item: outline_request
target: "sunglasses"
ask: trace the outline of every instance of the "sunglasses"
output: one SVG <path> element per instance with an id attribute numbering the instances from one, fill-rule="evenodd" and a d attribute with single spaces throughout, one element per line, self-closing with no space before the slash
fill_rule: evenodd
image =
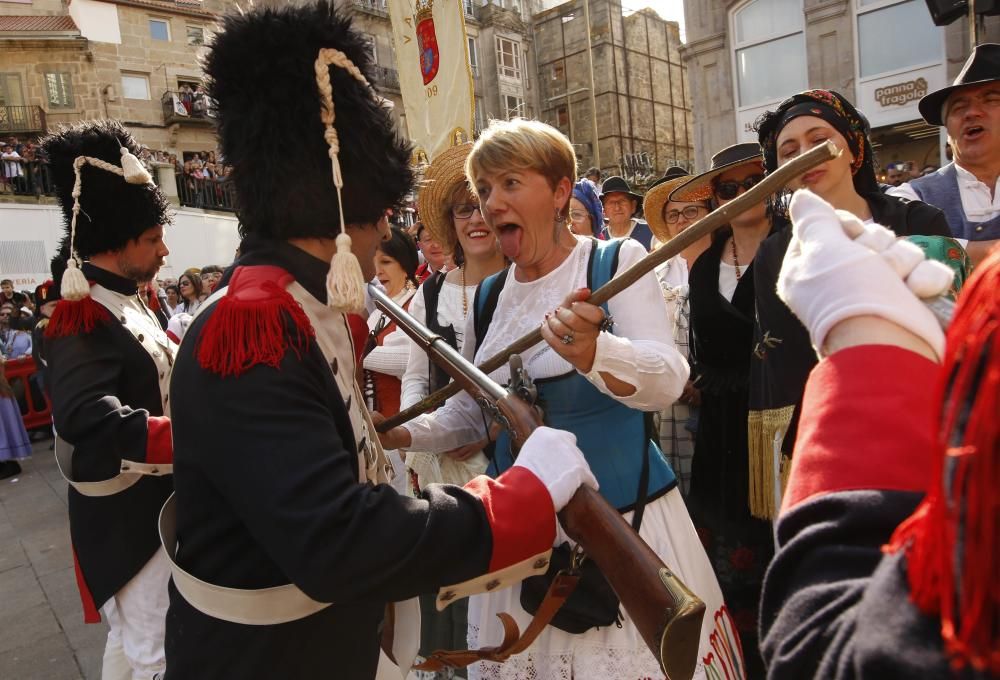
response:
<path id="1" fill-rule="evenodd" d="M 666 223 L 673 224 L 677 222 L 682 215 L 686 221 L 694 220 L 702 210 L 708 210 L 705 207 L 692 205 L 693 206 L 688 206 L 679 211 L 677 210 L 670 210 L 665 212 L 664 217 Z"/>
<path id="2" fill-rule="evenodd" d="M 759 183 L 764 179 L 764 174 L 755 174 L 747 177 L 741 181 L 720 181 L 715 184 L 714 191 L 718 198 L 724 200 L 732 200 L 738 195 L 740 189 L 749 190 Z"/>
<path id="3" fill-rule="evenodd" d="M 479 204 L 456 204 L 451 207 L 452 216 L 459 219 L 468 219 L 472 217 L 475 211 L 479 210 L 481 215 L 483 213 Z"/>

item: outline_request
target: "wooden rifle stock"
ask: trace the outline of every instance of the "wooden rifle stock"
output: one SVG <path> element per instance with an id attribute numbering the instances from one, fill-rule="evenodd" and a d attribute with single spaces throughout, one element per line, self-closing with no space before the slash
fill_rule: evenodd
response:
<path id="1" fill-rule="evenodd" d="M 706 606 L 673 573 L 623 518 L 599 493 L 588 487 L 580 487 L 558 516 L 564 530 L 579 546 L 587 558 L 594 561 L 618 596 L 621 603 L 669 680 L 689 680 L 696 671 L 701 628 Z M 486 412 L 510 432 L 512 443 L 517 450 L 542 422 L 540 412 L 512 391 L 503 388 L 447 344 L 443 339 L 421 325 L 381 291 L 372 286 L 370 292 L 377 306 L 386 314 L 465 390 L 477 400 Z M 454 654 L 466 664 L 473 662 L 475 652 Z M 502 647 L 520 650 L 531 641 L 516 641 Z M 489 650 L 497 661 L 507 657 Z M 512 382 L 517 371 L 512 365 Z"/>

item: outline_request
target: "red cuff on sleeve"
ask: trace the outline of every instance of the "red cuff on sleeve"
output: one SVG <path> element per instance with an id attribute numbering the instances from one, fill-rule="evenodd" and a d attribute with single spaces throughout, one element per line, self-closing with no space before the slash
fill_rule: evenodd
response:
<path id="1" fill-rule="evenodd" d="M 495 479 L 479 475 L 464 486 L 465 490 L 478 497 L 484 506 L 492 533 L 493 543 L 489 572 L 493 572 L 525 560 L 551 548 L 555 535 L 555 512 L 549 492 L 543 483 L 531 472 L 524 467 L 514 466 Z"/>
<path id="2" fill-rule="evenodd" d="M 166 334 L 170 340 L 172 340 L 175 344 L 179 344 L 180 340 L 174 332 L 168 329 L 166 332 Z"/>
<path id="3" fill-rule="evenodd" d="M 173 452 L 170 419 L 166 417 L 149 416 L 147 423 L 146 463 L 153 464 L 167 464 L 173 462 Z"/>
<path id="4" fill-rule="evenodd" d="M 907 491 L 924 491 L 930 482 L 933 464 L 934 424 L 933 402 L 938 378 L 938 365 L 915 353 L 890 345 L 868 345 L 843 350 L 820 362 L 813 370 L 806 387 L 789 480 L 783 500 L 783 512 L 817 495 L 840 491 L 873 489 Z"/>

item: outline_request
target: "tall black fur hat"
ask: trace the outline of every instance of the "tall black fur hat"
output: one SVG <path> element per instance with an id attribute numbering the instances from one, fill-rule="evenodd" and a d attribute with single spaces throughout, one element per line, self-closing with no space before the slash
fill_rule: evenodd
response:
<path id="1" fill-rule="evenodd" d="M 119 250 L 151 227 L 167 224 L 171 220 L 169 203 L 163 193 L 152 184 L 131 184 L 124 177 L 87 163 L 81 167 L 80 211 L 77 220 L 75 240 L 76 251 L 83 259 L 102 252 Z M 69 234 L 74 200 L 72 194 L 75 181 L 74 160 L 81 155 L 104 161 L 116 167 L 122 167 L 122 147 L 137 156 L 141 148 L 118 120 L 96 120 L 65 127 L 41 141 L 41 146 L 48 161 L 58 200 L 63 212 L 67 235 L 60 247 L 60 257 L 64 259 L 70 256 Z"/>
<path id="2" fill-rule="evenodd" d="M 315 65 L 320 48 L 339 49 L 371 82 L 373 66 L 368 46 L 347 15 L 338 12 L 330 1 L 322 0 L 314 4 L 253 9 L 225 16 L 205 61 L 209 93 L 215 102 L 220 143 L 225 162 L 233 167 L 231 180 L 237 193 L 242 236 L 253 234 L 279 239 L 295 237 L 336 237 L 341 229 L 328 145 L 325 139 Z M 339 161 L 343 171 L 344 220 L 348 223 L 375 223 L 409 191 L 414 179 L 409 166 L 410 146 L 398 136 L 388 111 L 370 88 L 342 68 L 330 65 L 336 129 L 339 139 Z"/>

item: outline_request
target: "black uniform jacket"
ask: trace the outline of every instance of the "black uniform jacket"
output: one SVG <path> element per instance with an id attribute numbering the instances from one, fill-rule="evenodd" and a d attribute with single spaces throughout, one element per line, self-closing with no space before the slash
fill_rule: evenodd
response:
<path id="1" fill-rule="evenodd" d="M 165 441 L 169 448 L 169 423 L 163 415 L 158 366 L 132 333 L 111 313 L 90 332 L 46 338 L 45 353 L 48 363 L 47 385 L 51 395 L 54 426 L 60 437 L 74 446 L 72 477 L 76 482 L 103 481 L 119 475 L 122 458 L 142 462 L 169 462 L 170 452 L 160 445 Z M 170 475 L 162 477 L 144 477 L 126 490 L 108 497 L 85 497 L 70 486 L 68 496 L 71 535 L 75 554 L 82 572 L 81 593 L 88 620 L 94 620 L 93 606 L 100 607 L 135 575 L 160 546 L 157 524 L 158 512 L 173 489 Z M 86 263 L 82 270 L 88 280 L 128 297 L 136 295 L 136 283 Z M 91 300 L 82 303 L 61 300 L 58 305 L 99 304 Z"/>
<path id="2" fill-rule="evenodd" d="M 236 376 L 222 377 L 202 367 L 195 349 L 221 303 L 215 301 L 194 320 L 180 348 L 171 383 L 177 508 L 178 564 L 195 577 L 225 587 L 256 589 L 293 583 L 314 600 L 336 604 L 304 618 L 279 625 L 240 625 L 206 616 L 186 601 L 171 583 L 166 642 L 168 680 L 224 678 L 261 679 L 372 678 L 378 661 L 378 631 L 386 604 L 485 574 L 495 561 L 500 538 L 487 502 L 460 487 L 432 485 L 417 498 L 400 496 L 388 485 L 359 484 L 359 464 L 349 416 L 332 371 L 348 369 L 328 364 L 313 338 L 304 352 L 293 351 L 295 330 L 286 314 L 285 352 L 277 368 L 260 363 Z M 238 266 L 270 265 L 284 268 L 312 296 L 324 302 L 328 264 L 286 243 L 256 243 L 246 240 Z M 513 528 L 521 532 L 541 520 L 526 507 Z M 228 271 L 219 287 L 228 285 L 235 271 Z"/>
<path id="3" fill-rule="evenodd" d="M 777 527 L 778 550 L 765 579 L 760 618 L 762 650 L 771 679 L 878 680 L 974 677 L 967 671 L 953 674 L 943 648 L 940 619 L 924 614 L 911 602 L 904 553 L 882 553 L 897 526 L 915 510 L 932 478 L 931 466 L 942 462 L 933 456 L 932 428 L 937 366 L 924 358 L 896 347 L 872 345 L 843 350 L 820 362 L 808 381 L 788 488 Z"/>

